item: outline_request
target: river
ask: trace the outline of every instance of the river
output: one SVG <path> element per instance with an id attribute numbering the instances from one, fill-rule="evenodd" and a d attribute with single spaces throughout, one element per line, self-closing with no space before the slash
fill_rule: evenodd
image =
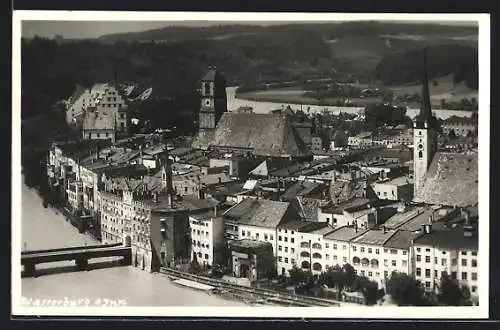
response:
<path id="1" fill-rule="evenodd" d="M 47 274 L 34 278 L 22 278 L 21 283 L 21 293 L 24 301 L 32 301 L 47 299 L 67 299 L 71 301 L 83 299 L 88 299 L 93 302 L 99 299 L 107 299 L 111 301 L 129 306 L 242 306 L 248 306 L 241 302 L 228 300 L 199 291 L 174 285 L 166 276 L 159 274 L 152 274 L 130 266 L 126 267 L 101 268 L 83 272 L 72 272 L 73 266 L 69 262 L 65 264 L 58 264 L 56 269 L 66 265 L 69 271 Z M 49 208 L 43 208 L 41 199 L 37 193 L 22 184 L 22 234 L 23 249 L 45 249 L 96 244 L 91 237 L 81 234 L 60 214 Z M 42 268 L 50 267 L 54 266 L 50 264 Z"/>
<path id="2" fill-rule="evenodd" d="M 290 105 L 292 109 L 304 109 L 310 108 L 310 112 L 320 112 L 327 108 L 330 112 L 339 113 L 339 112 L 356 114 L 364 108 L 356 107 L 343 107 L 329 106 L 307 105 L 294 104 L 271 102 L 263 102 L 239 99 L 235 97 L 237 87 L 226 87 L 227 99 L 227 106 L 229 111 L 234 111 L 242 106 L 248 106 L 252 107 L 255 113 L 268 113 L 269 111 L 282 108 L 283 105 L 286 106 Z M 434 110 L 436 117 L 443 119 L 449 118 L 454 115 L 464 117 L 471 117 L 473 112 L 469 111 L 455 110 L 440 110 Z M 410 118 L 414 118 L 418 114 L 419 110 L 417 109 L 408 109 L 407 114 Z"/>

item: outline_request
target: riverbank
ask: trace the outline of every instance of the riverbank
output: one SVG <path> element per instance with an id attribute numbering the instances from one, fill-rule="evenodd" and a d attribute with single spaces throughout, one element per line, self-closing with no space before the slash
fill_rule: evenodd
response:
<path id="1" fill-rule="evenodd" d="M 20 290 L 20 294 L 23 299 L 34 301 L 38 299 L 73 300 L 87 299 L 91 301 L 107 299 L 114 301 L 124 301 L 127 306 L 150 306 L 165 307 L 169 306 L 204 307 L 241 307 L 249 306 L 240 301 L 232 300 L 222 297 L 175 285 L 164 275 L 146 272 L 138 268 L 121 266 L 117 267 L 96 268 L 89 271 L 69 272 L 49 272 L 36 278 L 21 278 L 19 287 L 12 290 Z M 100 244 L 88 234 L 82 234 L 66 220 L 62 214 L 53 209 L 43 207 L 42 200 L 35 189 L 31 189 L 22 183 L 22 209 L 18 210 L 21 223 L 21 241 L 26 243 L 23 249 L 36 250 Z M 66 263 L 67 268 L 74 267 L 74 264 Z"/>
<path id="2" fill-rule="evenodd" d="M 304 112 L 310 105 L 326 107 L 332 107 L 363 108 L 369 105 L 383 103 L 382 98 L 373 97 L 359 98 L 353 98 L 350 105 L 342 105 L 340 98 L 327 98 L 319 100 L 315 98 L 309 97 L 304 95 L 305 91 L 301 90 L 262 90 L 264 91 L 241 92 L 236 93 L 235 97 L 241 100 L 244 100 L 256 102 L 268 102 L 287 105 L 290 104 L 296 104 L 302 106 L 300 107 Z M 432 107 L 437 111 L 451 111 L 460 112 L 464 111 L 472 114 L 473 110 L 441 109 L 441 103 L 433 98 L 432 103 Z M 419 107 L 418 103 L 412 102 L 414 103 L 398 104 L 394 104 L 397 106 L 405 106 L 411 109 L 415 109 Z"/>

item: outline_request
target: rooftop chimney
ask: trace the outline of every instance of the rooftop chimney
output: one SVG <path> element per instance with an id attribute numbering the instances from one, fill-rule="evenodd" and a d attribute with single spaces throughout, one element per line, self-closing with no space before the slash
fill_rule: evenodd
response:
<path id="1" fill-rule="evenodd" d="M 387 230 L 386 226 L 381 227 L 383 228 L 383 233 L 386 234 Z"/>
<path id="2" fill-rule="evenodd" d="M 423 232 L 426 234 L 432 233 L 431 232 L 432 225 L 430 224 L 426 224 L 422 225 L 423 227 Z"/>
<path id="3" fill-rule="evenodd" d="M 154 192 L 153 195 L 153 197 L 154 203 L 158 203 L 158 192 Z"/>

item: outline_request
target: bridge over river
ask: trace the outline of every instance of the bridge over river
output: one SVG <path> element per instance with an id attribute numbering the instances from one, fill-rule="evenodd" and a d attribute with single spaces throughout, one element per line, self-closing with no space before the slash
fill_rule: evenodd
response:
<path id="1" fill-rule="evenodd" d="M 52 263 L 62 261 L 68 261 L 75 260 L 77 270 L 87 270 L 89 259 L 113 257 L 122 257 L 121 264 L 125 266 L 131 264 L 131 247 L 118 244 L 97 245 L 89 246 L 72 247 L 53 249 L 25 251 L 21 252 L 21 263 L 24 268 L 23 276 L 26 277 L 36 276 L 36 265 L 43 263 Z"/>

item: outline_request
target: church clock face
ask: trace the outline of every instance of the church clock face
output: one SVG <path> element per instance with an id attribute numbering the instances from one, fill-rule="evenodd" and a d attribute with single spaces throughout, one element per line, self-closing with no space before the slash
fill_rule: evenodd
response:
<path id="1" fill-rule="evenodd" d="M 418 147 L 419 150 L 422 150 L 423 149 L 423 145 L 421 144 L 419 144 Z"/>
<path id="2" fill-rule="evenodd" d="M 203 101 L 203 105 L 206 107 L 211 107 L 212 105 L 212 100 L 210 99 L 206 99 Z"/>

